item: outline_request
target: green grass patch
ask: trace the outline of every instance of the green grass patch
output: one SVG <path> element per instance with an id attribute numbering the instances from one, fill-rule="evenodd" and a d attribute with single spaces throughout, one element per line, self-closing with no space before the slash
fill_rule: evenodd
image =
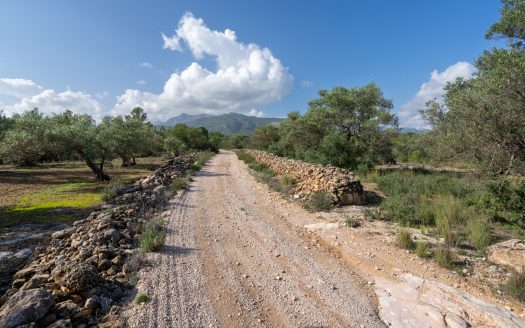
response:
<path id="1" fill-rule="evenodd" d="M 150 252 L 155 252 L 159 250 L 164 244 L 166 233 L 163 220 L 159 219 L 149 223 L 144 228 L 142 233 L 139 238 L 140 247 L 141 251 L 145 253 Z"/>
<path id="2" fill-rule="evenodd" d="M 15 207 L 11 208 L 8 212 L 15 215 L 18 213 L 30 212 L 42 210 L 47 210 L 67 207 L 84 208 L 91 207 L 101 202 L 102 198 L 99 191 L 97 193 L 97 187 L 94 183 L 84 182 L 74 182 L 48 188 L 44 190 L 25 196 L 21 197 Z"/>
<path id="3" fill-rule="evenodd" d="M 242 161 L 248 164 L 255 162 L 255 159 L 251 155 L 244 151 L 236 151 L 237 158 Z"/>
<path id="4" fill-rule="evenodd" d="M 134 303 L 138 305 L 139 304 L 150 302 L 152 299 L 150 296 L 144 293 L 138 293 L 135 298 L 134 301 Z"/>

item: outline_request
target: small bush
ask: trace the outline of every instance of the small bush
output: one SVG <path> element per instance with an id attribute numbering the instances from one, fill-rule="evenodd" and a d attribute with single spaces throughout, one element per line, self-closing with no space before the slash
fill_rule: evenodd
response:
<path id="1" fill-rule="evenodd" d="M 159 250 L 164 245 L 165 235 L 166 235 L 164 226 L 164 222 L 161 220 L 157 220 L 154 222 L 149 224 L 144 228 L 143 233 L 139 236 L 140 247 L 141 251 L 146 253 L 147 252 L 154 252 Z"/>
<path id="2" fill-rule="evenodd" d="M 492 238 L 490 233 L 489 224 L 487 220 L 479 219 L 473 219 L 468 222 L 467 228 L 469 240 L 475 245 L 478 250 L 484 252 L 491 242 Z"/>
<path id="3" fill-rule="evenodd" d="M 201 170 L 202 168 L 202 166 L 196 163 L 193 164 L 192 163 L 189 169 L 192 171 L 197 172 Z"/>
<path id="4" fill-rule="evenodd" d="M 328 211 L 334 207 L 334 201 L 331 195 L 326 192 L 318 191 L 313 193 L 312 193 L 304 205 L 307 210 L 314 211 Z"/>
<path id="5" fill-rule="evenodd" d="M 187 183 L 187 179 L 179 177 L 176 177 L 171 183 L 171 189 L 175 192 L 179 191 L 180 190 L 186 189 Z"/>
<path id="6" fill-rule="evenodd" d="M 352 217 L 347 217 L 345 222 L 347 226 L 352 228 L 356 228 L 360 226 L 360 224 L 357 220 Z"/>
<path id="7" fill-rule="evenodd" d="M 291 186 L 295 184 L 295 178 L 294 178 L 290 176 L 286 175 L 282 177 L 280 181 L 283 186 L 287 187 Z"/>
<path id="8" fill-rule="evenodd" d="M 414 242 L 412 241 L 411 234 L 408 229 L 399 229 L 396 236 L 396 244 L 400 247 L 406 249 L 413 249 L 414 247 Z"/>
<path id="9" fill-rule="evenodd" d="M 104 188 L 102 192 L 102 200 L 107 201 L 117 196 L 118 195 L 118 191 L 125 185 L 122 180 L 118 177 L 113 177 L 110 181 Z"/>
<path id="10" fill-rule="evenodd" d="M 439 246 L 433 251 L 434 258 L 437 262 L 437 263 L 446 268 L 451 269 L 454 267 L 454 258 L 453 254 L 448 247 Z"/>
<path id="11" fill-rule="evenodd" d="M 133 255 L 129 256 L 126 260 L 125 265 L 126 267 L 126 271 L 131 272 L 137 272 L 141 269 L 149 265 L 149 263 L 143 253 L 134 253 Z"/>
<path id="12" fill-rule="evenodd" d="M 513 273 L 505 285 L 504 288 L 507 294 L 508 294 L 517 300 L 521 302 L 525 302 L 525 268 L 520 272 L 513 272 Z"/>
<path id="13" fill-rule="evenodd" d="M 363 212 L 365 219 L 372 221 L 373 220 L 382 220 L 384 219 L 382 213 L 380 209 L 376 208 L 365 208 Z"/>
<path id="14" fill-rule="evenodd" d="M 150 302 L 153 299 L 150 296 L 144 293 L 138 293 L 135 298 L 134 302 L 136 303 L 134 304 L 138 304 Z"/>
<path id="15" fill-rule="evenodd" d="M 428 246 L 426 242 L 418 241 L 417 240 L 415 247 L 415 251 L 417 256 L 423 258 L 428 256 L 429 255 L 428 250 Z"/>

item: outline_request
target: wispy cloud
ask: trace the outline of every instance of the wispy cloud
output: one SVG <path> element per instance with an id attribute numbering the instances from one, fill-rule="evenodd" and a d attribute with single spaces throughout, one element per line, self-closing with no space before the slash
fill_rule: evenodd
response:
<path id="1" fill-rule="evenodd" d="M 140 85 L 146 85 L 147 84 L 145 80 L 138 80 L 136 83 Z"/>
<path id="2" fill-rule="evenodd" d="M 301 79 L 300 84 L 303 88 L 309 88 L 313 86 L 313 82 L 308 80 L 302 80 Z"/>
<path id="3" fill-rule="evenodd" d="M 139 67 L 151 69 L 155 67 L 150 63 L 148 62 L 142 62 L 138 64 Z"/>
<path id="4" fill-rule="evenodd" d="M 431 72 L 429 80 L 421 85 L 419 90 L 411 100 L 399 107 L 398 112 L 402 126 L 407 127 L 420 129 L 428 127 L 417 111 L 421 109 L 424 109 L 427 102 L 434 99 L 440 99 L 444 94 L 444 88 L 448 82 L 454 81 L 458 78 L 470 78 L 475 74 L 476 69 L 470 62 L 458 62 L 445 69 L 442 73 L 435 70 Z"/>

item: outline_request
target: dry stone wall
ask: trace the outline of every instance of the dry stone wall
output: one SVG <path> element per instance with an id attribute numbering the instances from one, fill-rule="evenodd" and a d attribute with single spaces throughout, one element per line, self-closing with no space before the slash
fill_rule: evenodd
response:
<path id="1" fill-rule="evenodd" d="M 276 156 L 268 152 L 256 150 L 245 150 L 259 162 L 264 164 L 271 168 L 278 176 L 288 176 L 293 177 L 296 182 L 294 186 L 294 191 L 298 197 L 306 197 L 310 194 L 317 191 L 324 191 L 332 194 L 337 202 L 343 205 L 356 205 L 363 204 L 366 200 L 362 185 L 356 176 L 350 171 L 329 165 L 325 166 L 323 165 L 307 163 L 302 161 Z"/>
<path id="2" fill-rule="evenodd" d="M 127 293 L 132 273 L 128 261 L 137 251 L 138 244 L 137 239 L 141 226 L 161 213 L 171 196 L 169 185 L 173 178 L 183 176 L 196 159 L 196 154 L 181 156 L 169 161 L 149 176 L 132 185 L 119 190 L 119 195 L 83 220 L 77 221 L 69 228 L 53 233 L 48 247 L 24 268 L 15 274 L 11 289 L 0 300 L 0 327 L 6 328 L 19 327 L 90 327 L 99 326 L 121 327 L 123 323 L 118 320 L 119 302 Z"/>

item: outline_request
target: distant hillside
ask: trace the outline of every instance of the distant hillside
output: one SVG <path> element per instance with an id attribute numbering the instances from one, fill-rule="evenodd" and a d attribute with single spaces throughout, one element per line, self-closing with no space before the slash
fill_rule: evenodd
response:
<path id="1" fill-rule="evenodd" d="M 276 118 L 262 118 L 234 113 L 227 114 L 215 116 L 203 114 L 199 115 L 182 114 L 176 117 L 171 118 L 161 125 L 166 127 L 170 127 L 180 123 L 195 127 L 204 127 L 211 132 L 219 132 L 226 135 L 241 134 L 249 134 L 253 133 L 256 127 L 273 123 L 279 123 L 284 119 Z"/>
<path id="2" fill-rule="evenodd" d="M 208 114 L 192 115 L 184 113 L 183 113 L 178 116 L 169 119 L 161 125 L 168 127 L 172 127 L 173 126 L 180 123 L 187 124 L 198 119 L 213 116 Z"/>

